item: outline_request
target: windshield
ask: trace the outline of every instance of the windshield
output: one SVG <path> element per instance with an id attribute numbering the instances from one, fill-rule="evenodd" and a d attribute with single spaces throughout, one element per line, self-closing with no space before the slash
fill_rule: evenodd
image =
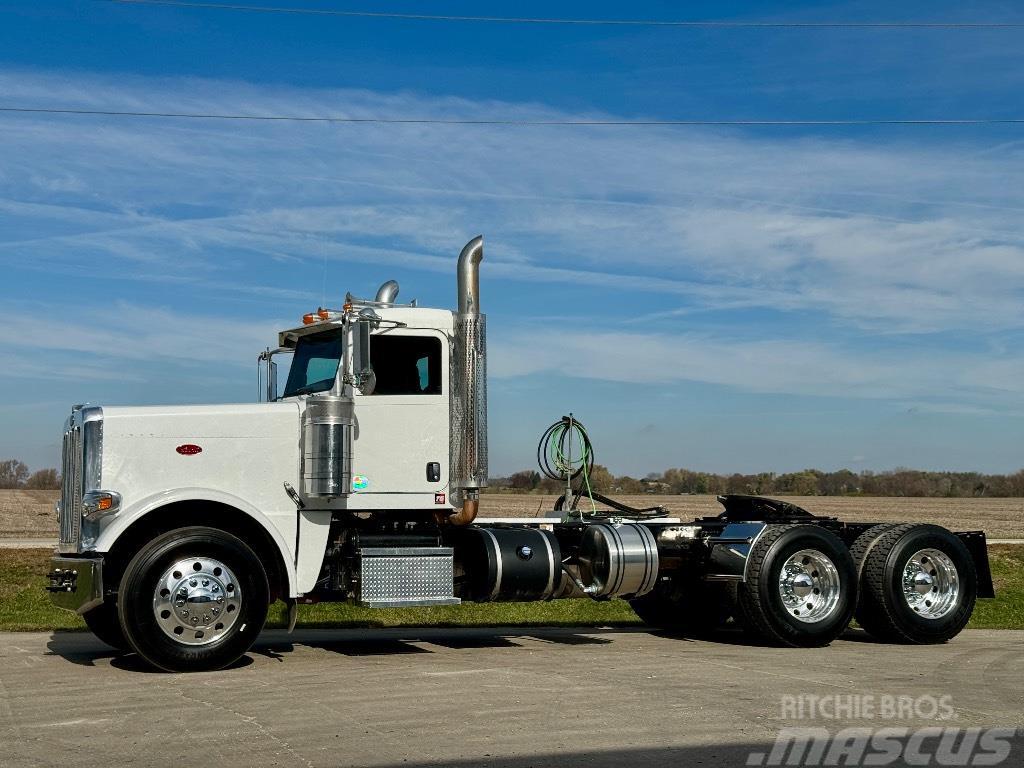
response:
<path id="1" fill-rule="evenodd" d="M 330 390 L 334 382 L 343 352 L 344 332 L 341 328 L 334 331 L 326 332 L 300 338 L 296 346 L 283 397 L 287 397 Z"/>

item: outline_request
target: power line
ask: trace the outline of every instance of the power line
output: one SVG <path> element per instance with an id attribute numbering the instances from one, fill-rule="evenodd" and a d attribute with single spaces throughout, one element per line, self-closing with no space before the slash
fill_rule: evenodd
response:
<path id="1" fill-rule="evenodd" d="M 491 118 L 428 118 L 344 117 L 210 113 L 104 110 L 91 109 L 0 106 L 0 112 L 7 113 L 154 118 L 284 122 L 417 125 L 460 125 L 542 127 L 626 127 L 720 126 L 755 127 L 817 126 L 821 127 L 894 126 L 936 126 L 1009 125 L 1024 124 L 1024 118 L 915 119 L 821 119 L 799 120 L 745 119 L 736 120 L 724 119 L 635 120 L 567 119 L 560 120 Z"/>
<path id="2" fill-rule="evenodd" d="M 252 5 L 232 3 L 194 2 L 187 0 L 98 0 L 125 5 L 139 5 L 303 15 L 406 20 L 547 25 L 662 27 L 691 28 L 779 28 L 812 29 L 846 28 L 857 29 L 1024 29 L 1024 22 L 982 22 L 864 21 L 751 21 L 563 18 L 454 15 L 362 11 Z"/>

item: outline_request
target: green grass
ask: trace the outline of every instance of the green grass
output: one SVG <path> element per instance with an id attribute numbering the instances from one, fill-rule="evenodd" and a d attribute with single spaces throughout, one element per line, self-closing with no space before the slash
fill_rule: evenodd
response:
<path id="1" fill-rule="evenodd" d="M 596 602 L 584 599 L 537 603 L 476 604 L 435 608 L 371 609 L 346 604 L 328 603 L 300 606 L 298 627 L 349 627 L 353 628 L 419 626 L 627 626 L 641 623 L 624 601 Z M 76 614 L 53 607 L 45 590 L 50 554 L 47 550 L 8 550 L 0 550 L 0 631 L 47 631 L 57 629 L 85 629 L 84 623 Z M 970 624 L 970 628 L 1024 629 L 1024 546 L 994 545 L 989 549 L 997 599 L 979 601 Z M 278 603 L 271 607 L 268 626 L 281 627 L 286 625 L 284 604 Z"/>
<path id="2" fill-rule="evenodd" d="M 978 601 L 972 618 L 968 626 L 972 628 L 999 629 L 1024 629 L 1024 546 L 1014 545 L 991 545 L 988 550 L 996 594 L 996 599 Z"/>
<path id="3" fill-rule="evenodd" d="M 85 628 L 84 623 L 76 614 L 53 607 L 45 587 L 48 582 L 45 575 L 50 568 L 51 551 L 38 549 L 15 550 L 11 549 L 0 549 L 0 630 L 18 631 Z"/>
<path id="4" fill-rule="evenodd" d="M 611 626 L 635 625 L 641 623 L 627 603 L 620 600 L 597 602 L 587 599 L 575 599 L 544 603 L 469 604 L 428 608 L 377 609 L 339 603 L 324 603 L 299 607 L 298 626 L 307 627 L 392 627 L 415 626 L 466 627 L 495 626 Z M 271 609 L 268 627 L 286 627 L 284 604 L 276 603 Z"/>
<path id="5" fill-rule="evenodd" d="M 340 603 L 325 603 L 299 606 L 298 627 L 348 627 L 352 628 L 418 626 L 583 626 L 635 625 L 640 623 L 628 604 L 620 600 L 601 602 L 583 599 L 541 603 L 470 604 L 430 608 L 374 609 Z M 49 570 L 51 553 L 46 550 L 0 550 L 0 631 L 45 631 L 57 629 L 85 629 L 85 624 L 77 615 L 53 606 L 45 589 L 45 574 Z M 287 626 L 285 606 L 279 602 L 270 607 L 268 627 Z"/>

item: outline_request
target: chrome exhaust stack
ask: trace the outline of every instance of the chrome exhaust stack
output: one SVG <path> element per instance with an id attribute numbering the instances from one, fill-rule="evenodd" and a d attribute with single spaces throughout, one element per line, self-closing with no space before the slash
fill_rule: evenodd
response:
<path id="1" fill-rule="evenodd" d="M 488 469 L 487 425 L 486 328 L 485 316 L 480 314 L 479 291 L 479 266 L 483 258 L 483 237 L 477 236 L 466 244 L 459 256 L 457 271 L 458 295 L 458 313 L 455 320 L 455 341 L 451 363 L 450 444 L 451 502 L 462 509 L 447 517 L 447 521 L 456 525 L 466 525 L 473 521 L 478 511 L 480 488 L 486 486 Z"/>

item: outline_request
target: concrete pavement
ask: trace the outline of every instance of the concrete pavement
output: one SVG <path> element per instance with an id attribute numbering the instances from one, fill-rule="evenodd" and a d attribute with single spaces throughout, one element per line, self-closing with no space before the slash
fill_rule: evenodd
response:
<path id="1" fill-rule="evenodd" d="M 0 641 L 0 766 L 202 765 L 207 766 L 369 766 L 451 765 L 540 766 L 744 766 L 751 751 L 766 752 L 781 727 L 796 724 L 823 726 L 833 731 L 848 725 L 877 727 L 935 725 L 931 720 L 877 720 L 795 721 L 783 715 L 784 697 L 869 696 L 950 697 L 958 726 L 1024 726 L 1024 631 L 969 631 L 943 647 L 880 646 L 853 632 L 829 648 L 804 650 L 750 647 L 738 637 L 709 642 L 667 637 L 639 630 L 401 629 L 397 630 L 314 630 L 264 633 L 254 650 L 234 668 L 214 673 L 175 675 L 144 671 L 132 655 L 119 655 L 85 633 L 2 633 Z M 1024 765 L 1024 743 L 1017 741 L 1005 765 Z"/>

